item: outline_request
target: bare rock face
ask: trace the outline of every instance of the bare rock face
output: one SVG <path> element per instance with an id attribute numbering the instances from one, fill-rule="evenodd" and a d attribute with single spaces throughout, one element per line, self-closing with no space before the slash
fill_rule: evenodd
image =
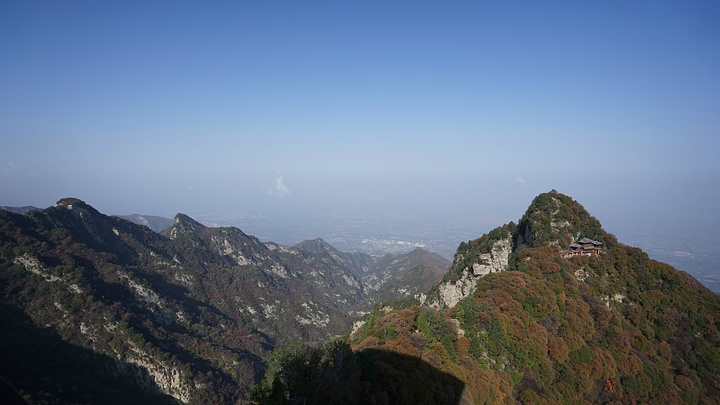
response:
<path id="1" fill-rule="evenodd" d="M 116 361 L 116 370 L 118 374 L 131 375 L 146 392 L 160 392 L 173 397 L 183 403 L 188 403 L 192 398 L 193 385 L 193 381 L 180 370 L 154 358 L 132 344 L 131 349 L 123 361 Z"/>
<path id="2" fill-rule="evenodd" d="M 477 277 L 481 277 L 487 274 L 501 272 L 507 269 L 509 261 L 509 256 L 512 250 L 512 242 L 510 238 L 497 241 L 493 246 L 490 253 L 480 255 L 480 262 L 472 265 L 473 274 Z"/>
<path id="3" fill-rule="evenodd" d="M 469 272 L 464 272 L 460 279 L 450 283 L 445 283 L 440 285 L 439 290 L 440 298 L 439 302 L 434 302 L 430 305 L 439 309 L 445 306 L 449 307 L 453 307 L 462 299 L 472 294 L 475 289 L 477 282 L 480 277 L 476 277 Z"/>
<path id="4" fill-rule="evenodd" d="M 512 242 L 511 238 L 507 238 L 499 240 L 493 244 L 490 253 L 483 254 L 479 256 L 479 260 L 463 270 L 461 277 L 453 282 L 448 282 L 440 284 L 439 289 L 439 301 L 431 303 L 432 306 L 439 307 L 453 307 L 462 299 L 473 293 L 479 279 L 487 274 L 503 272 L 508 268 L 509 256 L 512 250 Z"/>

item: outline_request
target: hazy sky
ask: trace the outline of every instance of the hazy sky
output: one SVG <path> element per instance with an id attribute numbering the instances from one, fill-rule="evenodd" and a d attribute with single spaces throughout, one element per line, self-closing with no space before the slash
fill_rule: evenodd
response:
<path id="1" fill-rule="evenodd" d="M 518 220 L 536 194 L 553 189 L 572 196 L 599 218 L 661 218 L 681 208 L 699 224 L 720 222 L 720 1 L 408 2 L 202 2 L 22 1 L 4 0 L 0 10 L 0 205 L 51 205 L 66 195 L 81 198 L 105 213 L 165 215 L 216 211 L 293 215 L 331 211 L 386 216 L 405 211 L 427 221 L 462 221 L 465 216 L 479 216 Z"/>

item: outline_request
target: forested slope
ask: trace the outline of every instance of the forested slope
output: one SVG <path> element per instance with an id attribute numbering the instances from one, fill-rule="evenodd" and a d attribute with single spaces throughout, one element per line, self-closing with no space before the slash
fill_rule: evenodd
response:
<path id="1" fill-rule="evenodd" d="M 436 403 L 516 404 L 637 403 L 690 404 L 720 404 L 720 298 L 689 276 L 665 264 L 653 261 L 642 250 L 621 244 L 573 199 L 554 191 L 537 197 L 517 225 L 509 224 L 478 239 L 462 244 L 445 282 L 453 282 L 478 265 L 493 244 L 500 240 L 513 241 L 505 269 L 476 277 L 474 290 L 449 308 L 422 306 L 418 301 L 397 303 L 389 313 L 375 309 L 341 346 L 346 344 L 346 350 L 322 348 L 301 350 L 301 357 L 286 356 L 284 378 L 270 372 L 255 394 L 259 402 L 272 403 L 279 393 L 292 393 L 297 401 L 318 398 L 338 390 L 321 377 L 331 367 L 340 367 L 347 383 L 339 385 L 344 392 L 330 398 L 359 398 L 377 372 L 391 379 L 378 386 L 377 403 L 415 403 L 413 393 L 426 389 L 429 380 L 403 362 L 375 364 L 364 359 L 366 353 L 385 353 L 386 358 L 397 355 L 414 357 L 462 383 L 462 394 L 445 396 Z M 569 246 L 584 237 L 603 242 L 598 254 L 563 257 Z M 338 366 L 338 351 L 345 362 Z M 297 364 L 296 374 L 287 372 Z M 431 290 L 426 302 L 432 302 Z"/>

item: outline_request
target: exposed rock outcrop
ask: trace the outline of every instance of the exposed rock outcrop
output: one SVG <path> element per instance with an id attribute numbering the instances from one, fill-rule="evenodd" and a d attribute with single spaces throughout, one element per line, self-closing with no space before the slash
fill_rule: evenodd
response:
<path id="1" fill-rule="evenodd" d="M 171 396 L 184 403 L 188 403 L 192 398 L 192 394 L 193 388 L 200 388 L 192 386 L 191 379 L 183 375 L 182 371 L 177 368 L 149 356 L 133 344 L 130 344 L 131 349 L 124 361 L 116 360 L 116 369 L 119 374 L 131 375 L 136 382 L 147 392 L 159 392 Z"/>
<path id="2" fill-rule="evenodd" d="M 432 302 L 429 304 L 437 308 L 446 307 L 453 307 L 462 299 L 472 294 L 479 279 L 487 274 L 505 271 L 508 267 L 510 254 L 512 251 L 512 240 L 508 238 L 498 240 L 494 243 L 489 253 L 481 254 L 478 261 L 463 269 L 460 278 L 454 281 L 443 282 L 439 286 L 439 293 L 437 301 Z M 456 262 L 462 258 L 456 258 Z"/>

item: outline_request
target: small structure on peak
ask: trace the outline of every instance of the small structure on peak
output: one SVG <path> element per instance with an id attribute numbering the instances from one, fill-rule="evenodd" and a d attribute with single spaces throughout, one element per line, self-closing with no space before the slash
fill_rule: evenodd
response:
<path id="1" fill-rule="evenodd" d="M 563 258 L 569 258 L 578 255 L 590 256 L 595 255 L 599 255 L 602 250 L 602 243 L 598 241 L 592 240 L 588 238 L 584 238 L 575 243 L 571 244 L 569 250 L 560 253 Z"/>

